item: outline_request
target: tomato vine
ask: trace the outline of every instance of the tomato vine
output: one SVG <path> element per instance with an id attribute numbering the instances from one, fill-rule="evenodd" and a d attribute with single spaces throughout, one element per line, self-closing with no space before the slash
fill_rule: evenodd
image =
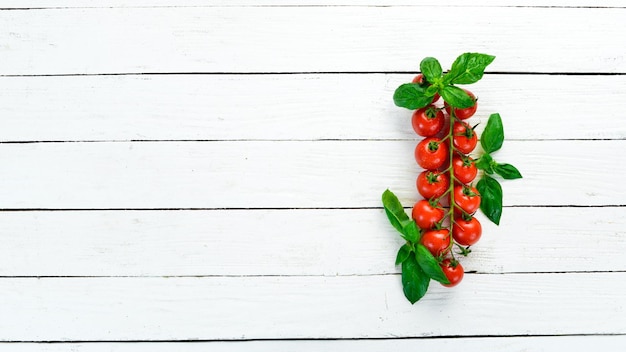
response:
<path id="1" fill-rule="evenodd" d="M 504 140 L 504 132 L 500 114 L 491 114 L 481 137 L 464 121 L 474 115 L 478 108 L 477 100 L 473 93 L 455 85 L 475 83 L 482 78 L 486 67 L 494 60 L 494 56 L 476 53 L 464 53 L 455 60 L 450 69 L 444 74 L 440 64 L 435 58 L 427 57 L 420 62 L 420 74 L 409 83 L 403 84 L 396 89 L 393 98 L 397 106 L 413 110 L 412 125 L 417 134 L 426 138 L 419 143 L 415 150 L 415 160 L 424 170 L 417 178 L 418 192 L 427 199 L 416 201 L 410 219 L 396 196 L 388 189 L 383 194 L 382 199 L 385 212 L 393 227 L 397 229 L 406 242 L 399 250 L 396 259 L 396 265 L 402 265 L 402 283 L 405 296 L 413 304 L 425 295 L 431 279 L 449 287 L 457 285 L 463 278 L 463 268 L 453 249 L 457 246 L 461 255 L 467 256 L 482 234 L 482 225 L 473 215 L 479 207 L 488 219 L 498 225 L 502 214 L 502 189 L 500 184 L 493 176 L 497 174 L 504 179 L 522 178 L 521 174 L 513 165 L 495 162 L 491 154 L 501 148 Z M 484 152 L 479 158 L 472 159 L 469 155 L 477 144 L 478 139 Z M 479 179 L 474 188 L 473 182 L 478 170 L 482 170 Z M 439 97 L 443 98 L 443 107 L 434 106 Z M 446 120 L 448 124 L 447 132 L 443 130 Z M 445 211 L 443 204 L 447 204 L 449 210 Z"/>

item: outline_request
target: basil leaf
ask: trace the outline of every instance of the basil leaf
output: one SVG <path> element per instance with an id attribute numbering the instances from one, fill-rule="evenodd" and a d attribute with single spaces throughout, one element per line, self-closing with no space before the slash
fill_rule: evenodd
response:
<path id="1" fill-rule="evenodd" d="M 483 154 L 479 159 L 475 161 L 475 166 L 479 169 L 484 171 L 488 174 L 492 174 L 494 173 L 493 162 L 493 158 L 488 154 Z"/>
<path id="2" fill-rule="evenodd" d="M 400 232 L 402 232 L 404 226 L 402 222 L 410 220 L 408 216 L 405 212 L 403 207 L 394 193 L 387 189 L 382 196 L 382 200 L 385 211 L 393 227 L 397 229 Z"/>
<path id="3" fill-rule="evenodd" d="M 436 79 L 441 77 L 442 73 L 442 69 L 440 64 L 436 58 L 430 57 L 426 57 L 421 61 L 420 65 L 420 69 L 422 73 L 425 77 L 428 82 L 432 84 Z"/>
<path id="4" fill-rule="evenodd" d="M 448 284 L 450 283 L 447 277 L 446 277 L 437 260 L 425 246 L 421 244 L 417 244 L 416 258 L 419 265 L 426 275 L 432 279 L 444 284 Z"/>
<path id="5" fill-rule="evenodd" d="M 485 174 L 478 183 L 476 187 L 481 196 L 480 209 L 486 216 L 490 220 L 498 226 L 502 213 L 502 200 L 503 196 L 501 187 L 497 180 Z"/>
<path id="6" fill-rule="evenodd" d="M 433 97 L 438 91 L 438 89 L 436 86 L 432 85 L 430 85 L 425 91 L 425 95 L 429 97 Z"/>
<path id="7" fill-rule="evenodd" d="M 424 296 L 429 286 L 430 279 L 423 271 L 417 262 L 415 256 L 411 255 L 402 263 L 402 281 L 404 294 L 409 301 L 413 304 Z"/>
<path id="8" fill-rule="evenodd" d="M 419 231 L 414 221 L 410 219 L 405 212 L 403 207 L 396 196 L 390 190 L 386 190 L 382 196 L 382 200 L 385 212 L 391 224 L 397 231 L 401 233 L 403 238 L 411 242 L 416 242 L 419 238 Z"/>
<path id="9" fill-rule="evenodd" d="M 408 241 L 412 243 L 418 242 L 421 236 L 420 231 L 417 226 L 415 220 L 411 220 L 407 222 L 405 221 L 401 224 L 403 224 L 403 228 L 401 232 L 403 235 L 402 237 Z"/>
<path id="10" fill-rule="evenodd" d="M 416 83 L 407 83 L 403 84 L 396 89 L 394 93 L 393 98 L 395 105 L 409 109 L 413 110 L 418 109 L 424 107 L 429 104 L 432 100 L 432 96 L 429 97 L 425 94 L 426 88 L 422 87 Z"/>
<path id="11" fill-rule="evenodd" d="M 500 149 L 502 146 L 504 139 L 504 134 L 502 121 L 500 115 L 497 113 L 493 113 L 495 114 L 490 115 L 489 119 L 480 139 L 481 146 L 486 153 L 491 153 Z"/>
<path id="12" fill-rule="evenodd" d="M 476 82 L 482 78 L 485 69 L 495 58 L 495 56 L 477 53 L 464 53 L 455 60 L 450 70 L 444 77 L 444 84 L 471 84 Z"/>
<path id="13" fill-rule="evenodd" d="M 453 86 L 445 86 L 441 92 L 441 95 L 446 102 L 450 105 L 457 108 L 466 108 L 474 106 L 475 102 L 463 89 Z"/>
<path id="14" fill-rule="evenodd" d="M 522 176 L 520 172 L 519 172 L 517 168 L 510 164 L 496 164 L 494 171 L 505 179 L 517 179 L 522 178 Z"/>
<path id="15" fill-rule="evenodd" d="M 398 265 L 404 262 L 409 256 L 412 252 L 411 248 L 408 244 L 404 244 L 399 250 L 396 258 L 395 265 Z"/>

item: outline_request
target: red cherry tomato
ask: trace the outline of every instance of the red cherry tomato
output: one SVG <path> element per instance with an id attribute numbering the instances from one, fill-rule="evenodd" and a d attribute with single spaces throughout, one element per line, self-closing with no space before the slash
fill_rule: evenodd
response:
<path id="1" fill-rule="evenodd" d="M 473 151 L 477 144 L 478 140 L 477 134 L 473 130 L 466 122 L 455 122 L 453 128 L 453 144 L 456 149 L 462 153 L 467 154 Z"/>
<path id="2" fill-rule="evenodd" d="M 464 89 L 464 90 L 474 101 L 474 105 L 470 107 L 461 109 L 459 108 L 454 108 L 454 113 L 456 118 L 463 120 L 473 116 L 477 109 L 477 101 L 474 94 L 469 91 Z M 446 111 L 447 111 L 449 115 L 451 114 L 450 110 L 450 106 L 446 103 L 444 103 Z"/>
<path id="3" fill-rule="evenodd" d="M 480 195 L 476 188 L 464 185 L 456 185 L 453 190 L 454 198 L 454 202 L 458 208 L 462 209 L 465 213 L 469 214 L 473 214 L 479 208 L 480 204 Z M 458 209 L 454 210 L 458 213 Z"/>
<path id="4" fill-rule="evenodd" d="M 475 165 L 474 160 L 469 157 L 465 156 L 464 157 L 454 156 L 452 162 L 454 176 L 457 180 L 465 184 L 470 183 L 476 176 L 478 171 Z"/>
<path id="5" fill-rule="evenodd" d="M 423 74 L 419 74 L 413 78 L 412 83 L 417 83 L 424 87 L 427 87 L 431 84 L 427 84 L 429 83 L 425 81 L 425 76 L 424 78 Z M 431 102 L 431 104 L 434 103 L 439 100 L 440 96 L 438 93 L 435 93 Z"/>
<path id="6" fill-rule="evenodd" d="M 469 246 L 473 245 L 478 242 L 481 236 L 482 232 L 482 227 L 479 221 L 475 217 L 471 217 L 470 220 L 466 220 L 461 217 L 455 217 L 452 232 L 454 240 L 459 244 L 463 246 Z"/>
<path id="7" fill-rule="evenodd" d="M 442 111 L 431 105 L 429 105 L 414 112 L 412 116 L 412 125 L 415 132 L 419 135 L 425 137 L 430 137 L 435 135 L 441 131 L 444 125 L 445 118 Z"/>
<path id="8" fill-rule="evenodd" d="M 416 223 L 419 228 L 426 229 L 430 229 L 434 227 L 436 223 L 442 220 L 444 216 L 444 211 L 441 206 L 441 204 L 439 204 L 435 207 L 432 206 L 429 201 L 425 200 L 419 200 L 414 206 L 412 212 L 412 216 Z"/>
<path id="9" fill-rule="evenodd" d="M 445 173 L 436 172 L 428 170 L 425 170 L 419 174 L 416 183 L 418 191 L 424 198 L 428 199 L 440 197 L 442 195 L 443 195 L 448 188 L 449 184 L 449 176 Z"/>
<path id="10" fill-rule="evenodd" d="M 450 239 L 449 230 L 445 229 L 439 230 L 433 230 L 425 232 L 420 239 L 420 243 L 426 247 L 430 251 L 433 256 L 437 257 L 447 253 L 450 245 L 451 240 Z"/>
<path id="11" fill-rule="evenodd" d="M 442 284 L 443 286 L 450 287 L 456 286 L 460 283 L 464 276 L 464 270 L 461 264 L 457 261 L 453 262 L 449 259 L 445 259 L 440 265 L 444 273 L 450 282 L 449 284 Z"/>
<path id="12" fill-rule="evenodd" d="M 430 137 L 421 141 L 417 146 L 415 150 L 415 158 L 417 162 L 422 168 L 432 170 L 436 169 L 442 166 L 447 159 L 448 153 L 448 146 L 438 138 Z"/>

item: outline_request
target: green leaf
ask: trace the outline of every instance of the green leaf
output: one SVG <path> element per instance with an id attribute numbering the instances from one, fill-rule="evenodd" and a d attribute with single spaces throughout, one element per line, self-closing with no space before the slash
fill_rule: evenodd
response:
<path id="1" fill-rule="evenodd" d="M 444 77 L 444 84 L 471 84 L 476 82 L 482 78 L 485 69 L 495 58 L 495 56 L 477 53 L 464 53 L 455 60 L 450 70 Z"/>
<path id="2" fill-rule="evenodd" d="M 441 77 L 442 73 L 442 68 L 438 60 L 432 57 L 426 57 L 421 61 L 420 65 L 420 69 L 422 73 L 425 77 L 428 82 L 433 83 L 436 79 Z"/>
<path id="3" fill-rule="evenodd" d="M 393 98 L 395 105 L 409 109 L 413 110 L 418 109 L 424 107 L 429 104 L 432 100 L 432 96 L 428 96 L 425 94 L 426 88 L 421 87 L 418 83 L 407 83 L 403 84 L 396 89 L 394 93 Z"/>
<path id="4" fill-rule="evenodd" d="M 382 200 L 385 212 L 390 222 L 394 228 L 402 234 L 402 237 L 411 242 L 416 242 L 419 238 L 419 231 L 414 221 L 410 219 L 405 212 L 403 207 L 396 196 L 390 190 L 386 190 L 382 196 Z"/>
<path id="5" fill-rule="evenodd" d="M 446 102 L 450 105 L 457 108 L 466 108 L 474 106 L 475 102 L 463 89 L 453 86 L 445 86 L 441 92 L 441 95 Z"/>
<path id="6" fill-rule="evenodd" d="M 427 274 L 423 272 L 423 271 L 417 262 L 415 256 L 409 256 L 402 264 L 402 281 L 404 294 L 409 301 L 413 304 L 424 296 L 428 288 L 430 280 Z"/>
<path id="7" fill-rule="evenodd" d="M 438 91 L 438 89 L 436 86 L 432 85 L 430 85 L 425 91 L 425 95 L 429 97 L 433 97 Z"/>
<path id="8" fill-rule="evenodd" d="M 502 146 L 504 139 L 504 134 L 502 121 L 500 115 L 497 113 L 493 113 L 495 114 L 490 115 L 489 119 L 480 139 L 481 145 L 483 149 L 486 153 L 491 153 L 500 149 Z"/>
<path id="9" fill-rule="evenodd" d="M 497 180 L 487 175 L 484 175 L 478 183 L 476 187 L 481 196 L 480 210 L 487 216 L 487 218 L 497 225 L 499 224 L 502 213 L 502 200 L 503 196 L 501 187 Z"/>
<path id="10" fill-rule="evenodd" d="M 517 179 L 522 178 L 522 176 L 520 172 L 519 172 L 517 168 L 510 164 L 496 164 L 494 171 L 505 179 Z"/>
<path id="11" fill-rule="evenodd" d="M 404 262 L 409 256 L 412 252 L 410 245 L 406 244 L 404 244 L 399 250 L 396 258 L 395 265 L 398 265 Z"/>
<path id="12" fill-rule="evenodd" d="M 418 242 L 421 236 L 420 231 L 416 224 L 417 223 L 413 220 L 409 220 L 411 221 L 405 221 L 401 224 L 403 224 L 403 228 L 401 232 L 403 234 L 403 238 L 412 243 Z"/>
<path id="13" fill-rule="evenodd" d="M 484 171 L 488 174 L 493 174 L 494 172 L 494 168 L 493 166 L 494 162 L 492 157 L 488 154 L 483 154 L 480 158 L 475 161 L 475 165 L 479 170 L 483 170 Z"/>
<path id="14" fill-rule="evenodd" d="M 437 260 L 425 246 L 421 244 L 417 244 L 416 258 L 418 263 L 423 271 L 432 279 L 444 284 L 448 284 L 450 283 L 447 277 L 446 277 Z"/>
<path id="15" fill-rule="evenodd" d="M 396 195 L 388 189 L 382 194 L 382 200 L 384 208 L 387 213 L 392 224 L 397 230 L 401 232 L 403 228 L 402 221 L 408 221 L 409 219 L 408 215 L 406 214 L 402 205 L 399 201 Z"/>

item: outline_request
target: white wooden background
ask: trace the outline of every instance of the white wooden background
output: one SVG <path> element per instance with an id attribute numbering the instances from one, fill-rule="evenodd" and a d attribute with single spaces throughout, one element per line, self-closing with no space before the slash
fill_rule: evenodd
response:
<path id="1" fill-rule="evenodd" d="M 617 0 L 481 1 L 354 1 L 339 0 L 277 1 L 142 0 L 80 1 L 1 1 L 0 7 L 0 351 L 158 352 L 169 351 L 491 351 L 623 351 L 626 347 L 626 115 L 626 3 Z M 411 153 L 417 140 L 410 127 L 410 112 L 392 105 L 393 89 L 412 78 L 422 57 L 435 55 L 446 67 L 464 51 L 486 52 L 497 57 L 482 80 L 472 88 L 482 102 L 473 122 L 483 121 L 496 110 L 503 116 L 507 140 L 496 158 L 515 164 L 526 178 L 503 183 L 505 209 L 500 227 L 484 223 L 484 237 L 464 263 L 467 273 L 461 285 L 450 290 L 433 283 L 426 297 L 412 307 L 403 296 L 395 254 L 402 242 L 381 212 L 380 195 L 389 186 L 407 207 L 418 198 L 413 181 L 419 171 Z"/>

